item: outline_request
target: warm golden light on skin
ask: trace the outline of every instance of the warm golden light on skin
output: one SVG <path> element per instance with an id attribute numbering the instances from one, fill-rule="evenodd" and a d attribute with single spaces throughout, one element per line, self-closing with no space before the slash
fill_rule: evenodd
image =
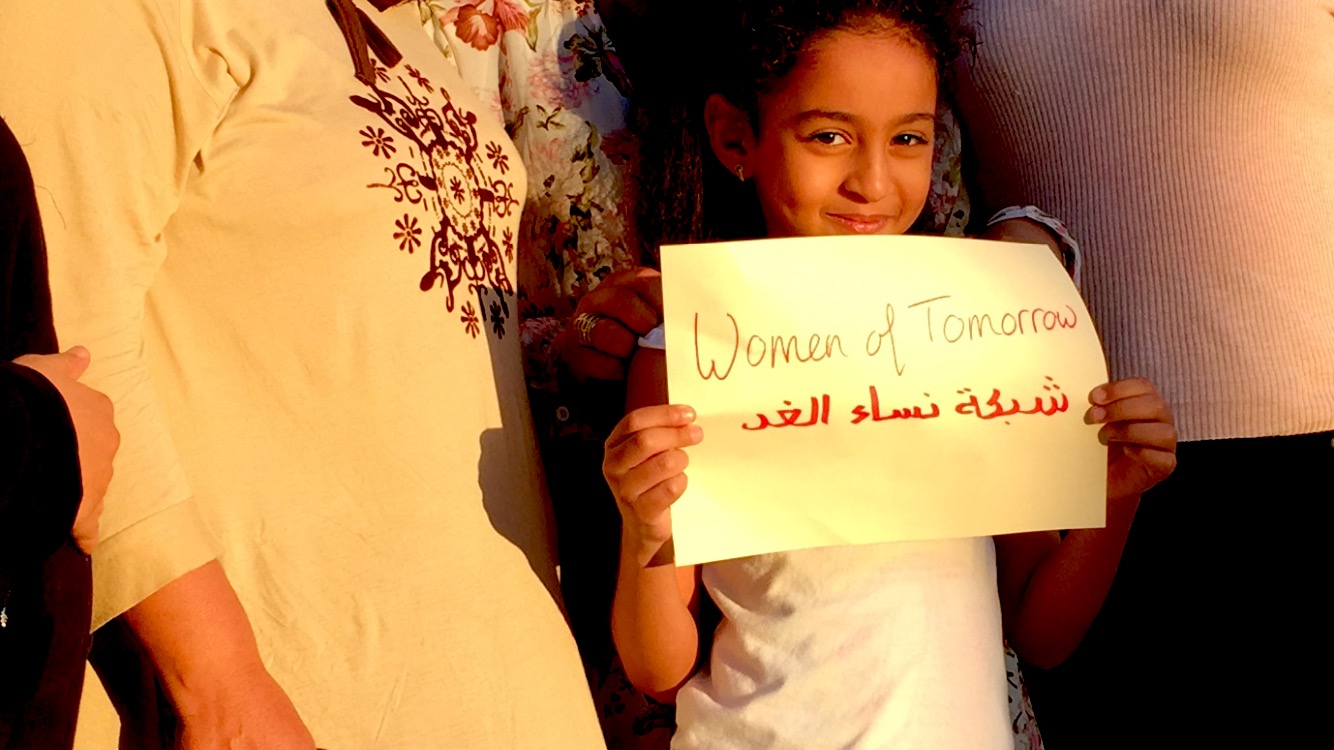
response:
<path id="1" fill-rule="evenodd" d="M 923 208 L 929 191 L 937 89 L 935 65 L 920 45 L 895 32 L 864 33 L 834 31 L 812 40 L 796 66 L 775 91 L 761 98 L 759 124 L 747 170 L 753 177 L 770 237 L 845 234 L 901 234 L 909 228 Z M 865 60 L 884 61 L 867 67 Z"/>

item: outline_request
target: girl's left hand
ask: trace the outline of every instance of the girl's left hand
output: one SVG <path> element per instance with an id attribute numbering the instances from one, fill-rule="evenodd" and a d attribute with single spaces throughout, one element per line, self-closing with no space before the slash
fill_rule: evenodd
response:
<path id="1" fill-rule="evenodd" d="M 1104 384 L 1092 390 L 1089 397 L 1091 405 L 1084 418 L 1088 424 L 1104 424 L 1098 434 L 1099 440 L 1109 448 L 1107 490 L 1109 498 L 1138 496 L 1167 477 L 1175 469 L 1177 437 L 1171 410 L 1152 382 L 1144 378 L 1133 378 Z"/>

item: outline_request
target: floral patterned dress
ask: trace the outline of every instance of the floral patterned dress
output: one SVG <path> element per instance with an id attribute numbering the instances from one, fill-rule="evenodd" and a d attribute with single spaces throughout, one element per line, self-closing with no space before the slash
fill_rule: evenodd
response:
<path id="1" fill-rule="evenodd" d="M 617 555 L 619 517 L 599 473 L 601 441 L 620 414 L 622 397 L 614 392 L 584 393 L 579 386 L 561 378 L 550 348 L 581 298 L 611 273 L 638 266 L 640 255 L 635 232 L 630 168 L 637 142 L 628 126 L 630 82 L 591 0 L 416 0 L 426 32 L 505 125 L 528 169 L 530 183 L 519 236 L 519 289 L 521 329 L 531 396 L 560 529 L 562 556 L 572 547 L 602 549 L 581 572 L 572 561 L 562 560 L 566 596 L 609 748 L 667 748 L 674 725 L 672 709 L 642 696 L 627 680 L 611 648 L 609 633 L 596 622 L 608 618 Z M 960 165 L 961 140 L 954 116 L 943 109 L 930 197 L 916 231 L 961 236 L 971 217 Z M 1042 747 L 1014 652 L 1005 648 L 1016 750 L 1036 750 Z M 580 577 L 594 579 L 595 594 L 585 593 Z M 592 611 L 591 624 L 581 616 L 581 605 Z"/>

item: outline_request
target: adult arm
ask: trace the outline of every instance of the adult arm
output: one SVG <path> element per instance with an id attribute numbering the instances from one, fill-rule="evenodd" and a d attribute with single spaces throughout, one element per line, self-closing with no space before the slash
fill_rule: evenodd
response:
<path id="1" fill-rule="evenodd" d="M 215 559 L 175 579 L 124 614 L 126 623 L 147 652 L 182 725 L 178 738 L 182 750 L 198 748 L 312 748 L 315 744 L 285 693 L 263 666 L 249 622 L 219 563 Z"/>
<path id="2" fill-rule="evenodd" d="M 89 6 L 73 14 L 53 14 L 38 4 L 4 3 L 0 10 L 6 41 L 0 48 L 0 108 L 27 153 L 39 194 L 47 241 L 56 329 L 89 348 L 93 360 L 84 381 L 115 402 L 121 436 L 115 479 L 108 488 L 100 544 L 94 559 L 94 628 L 144 604 L 143 616 L 128 618 L 167 684 L 173 704 L 184 710 L 198 694 L 215 701 L 212 711 L 247 723 L 233 747 L 313 747 L 309 739 L 290 741 L 304 731 L 294 709 L 249 668 L 219 675 L 204 656 L 218 644 L 240 644 L 227 652 L 253 666 L 253 636 L 215 560 L 219 548 L 191 494 L 145 359 L 147 291 L 168 253 L 165 229 L 199 163 L 200 152 L 239 89 L 231 65 L 208 46 L 182 37 L 194 29 L 204 6 L 167 2 L 132 2 Z M 224 747 L 227 741 L 195 711 L 182 716 L 186 747 Z M 270 711 L 250 710 L 256 701 L 268 701 Z M 213 572 L 203 577 L 186 575 L 202 568 Z M 241 683 L 252 686 L 255 695 L 246 696 Z"/>

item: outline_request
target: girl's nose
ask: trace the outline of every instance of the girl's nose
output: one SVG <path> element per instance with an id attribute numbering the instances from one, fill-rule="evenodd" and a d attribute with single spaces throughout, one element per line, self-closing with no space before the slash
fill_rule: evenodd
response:
<path id="1" fill-rule="evenodd" d="M 851 162 L 849 172 L 845 179 L 844 189 L 854 197 L 866 203 L 875 203 L 885 198 L 890 188 L 889 155 L 879 148 L 861 148 Z"/>

